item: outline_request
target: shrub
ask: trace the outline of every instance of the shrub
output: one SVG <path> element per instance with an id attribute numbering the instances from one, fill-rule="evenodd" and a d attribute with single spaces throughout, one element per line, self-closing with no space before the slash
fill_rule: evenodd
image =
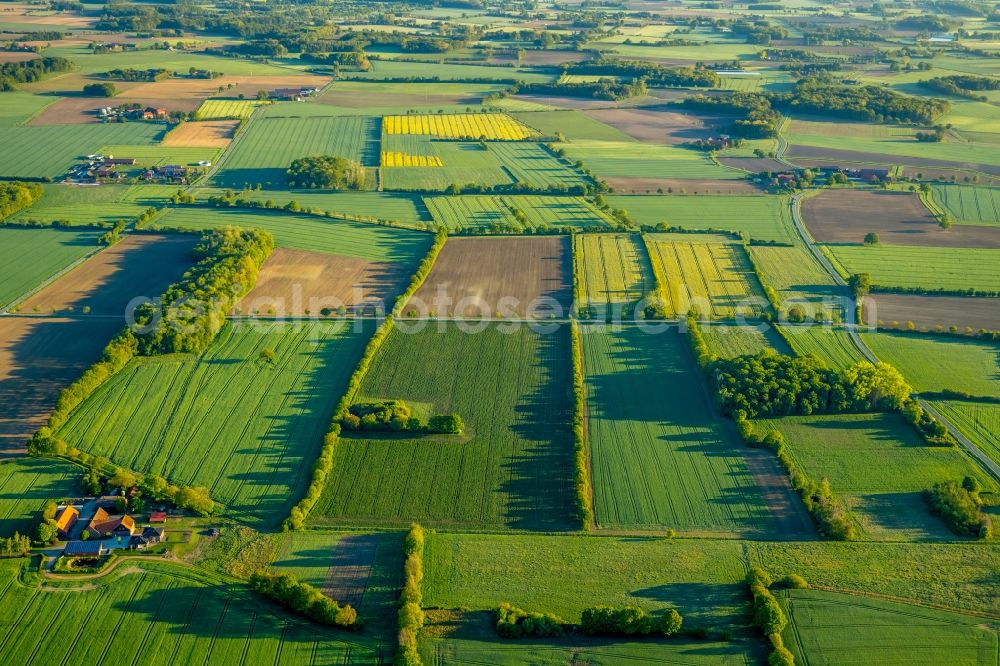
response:
<path id="1" fill-rule="evenodd" d="M 83 94 L 85 95 L 101 97 L 111 97 L 115 95 L 117 90 L 113 83 L 103 82 L 105 83 L 93 83 L 85 85 L 82 90 Z"/>
<path id="2" fill-rule="evenodd" d="M 617 636 L 648 635 L 660 629 L 662 625 L 658 626 L 654 618 L 641 608 L 629 606 L 619 607 L 595 606 L 583 610 L 580 628 L 583 632 L 589 635 Z"/>
<path id="3" fill-rule="evenodd" d="M 249 584 L 254 591 L 270 598 L 299 614 L 317 623 L 352 629 L 360 628 L 360 623 L 355 610 L 350 605 L 341 606 L 310 585 L 300 582 L 290 574 L 255 573 L 250 577 Z"/>
<path id="4" fill-rule="evenodd" d="M 681 629 L 683 620 L 679 612 L 674 609 L 669 609 L 661 619 L 659 630 L 663 635 L 669 637 L 677 634 Z"/>
<path id="5" fill-rule="evenodd" d="M 789 574 L 780 580 L 779 584 L 783 587 L 791 589 L 807 589 L 809 586 L 807 581 L 802 576 L 795 574 Z"/>
<path id="6" fill-rule="evenodd" d="M 980 500 L 977 492 L 971 491 L 960 483 L 956 481 L 948 481 L 936 484 L 933 488 L 924 492 L 924 497 L 931 510 L 940 515 L 949 528 L 958 535 L 984 537 L 989 536 L 992 527 L 988 516 L 983 515 L 980 510 Z"/>
<path id="7" fill-rule="evenodd" d="M 398 625 L 399 647 L 395 663 L 418 666 L 422 663 L 417 650 L 417 635 L 423 625 L 425 618 L 421 608 L 422 594 L 421 586 L 423 574 L 422 570 L 424 543 L 424 532 L 419 524 L 413 523 L 404 540 L 404 553 L 406 557 L 404 568 L 404 585 L 397 617 Z"/>
<path id="8" fill-rule="evenodd" d="M 549 613 L 527 612 L 508 603 L 502 603 L 495 611 L 497 633 L 502 637 L 507 638 L 536 637 L 552 637 L 561 635 L 563 631 L 563 622 L 553 614 Z"/>
<path id="9" fill-rule="evenodd" d="M 287 171 L 288 185 L 293 188 L 342 189 L 361 189 L 364 184 L 364 173 L 362 167 L 357 162 L 342 157 L 330 156 L 314 156 L 300 158 L 293 161 Z"/>

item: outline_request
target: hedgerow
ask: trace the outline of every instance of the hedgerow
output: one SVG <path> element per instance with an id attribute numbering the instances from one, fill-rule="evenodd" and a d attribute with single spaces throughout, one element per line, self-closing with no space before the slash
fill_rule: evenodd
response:
<path id="1" fill-rule="evenodd" d="M 655 633 L 665 636 L 672 636 L 679 632 L 683 621 L 679 613 L 673 609 L 668 609 L 661 618 L 657 618 L 640 608 L 631 606 L 619 607 L 595 606 L 583 610 L 580 627 L 583 632 L 590 635 L 615 636 L 649 635 Z"/>
<path id="2" fill-rule="evenodd" d="M 563 634 L 563 621 L 551 613 L 527 612 L 508 603 L 503 603 L 495 610 L 496 624 L 496 630 L 499 636 L 506 638 L 539 637 L 554 637 Z"/>
<path id="3" fill-rule="evenodd" d="M 349 605 L 340 606 L 337 602 L 327 597 L 317 589 L 308 584 L 298 581 L 296 577 L 290 574 L 254 573 L 249 580 L 249 585 L 255 592 L 268 597 L 299 614 L 315 622 L 350 629 L 360 629 L 363 624 L 354 608 Z"/>
<path id="4" fill-rule="evenodd" d="M 962 483 L 955 481 L 948 481 L 936 484 L 924 493 L 925 500 L 933 512 L 940 515 L 951 531 L 962 536 L 972 536 L 985 539 L 992 535 L 992 522 L 989 516 L 982 513 L 980 509 L 979 484 L 975 479 L 967 476 Z"/>
<path id="5" fill-rule="evenodd" d="M 436 232 L 434 242 L 414 274 L 406 290 L 398 296 L 395 302 L 392 313 L 397 316 L 402 312 L 406 303 L 425 281 L 447 239 L 448 234 L 446 228 L 442 227 Z"/>
<path id="6" fill-rule="evenodd" d="M 769 589 L 772 583 L 772 578 L 766 571 L 759 567 L 753 566 L 748 573 L 746 579 L 752 597 L 753 611 L 753 624 L 760 629 L 770 641 L 772 650 L 769 655 L 768 662 L 770 666 L 790 666 L 795 663 L 792 653 L 785 648 L 780 634 L 787 625 L 787 618 L 780 605 Z"/>
<path id="7" fill-rule="evenodd" d="M 591 529 L 593 518 L 592 495 L 585 425 L 585 396 L 582 345 L 582 341 L 578 323 L 574 319 L 570 326 L 573 374 L 573 397 L 574 401 L 573 430 L 575 457 L 575 486 L 577 499 L 578 515 L 582 529 L 587 530 Z"/>
<path id="8" fill-rule="evenodd" d="M 398 635 L 399 649 L 394 663 L 398 666 L 418 666 L 422 664 L 417 647 L 417 636 L 424 623 L 425 617 L 421 607 L 422 593 L 424 536 L 422 527 L 414 522 L 404 541 L 404 553 L 406 557 L 404 568 L 404 583 L 398 614 Z"/>

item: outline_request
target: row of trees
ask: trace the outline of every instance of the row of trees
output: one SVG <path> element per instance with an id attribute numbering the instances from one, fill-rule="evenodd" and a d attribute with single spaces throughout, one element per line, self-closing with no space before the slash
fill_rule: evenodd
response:
<path id="1" fill-rule="evenodd" d="M 168 287 L 159 304 L 145 303 L 135 310 L 137 351 L 141 356 L 171 353 L 200 353 L 212 341 L 224 322 L 226 314 L 256 283 L 260 267 L 274 249 L 274 240 L 270 233 L 258 229 L 244 230 L 237 227 L 228 227 L 205 234 L 194 250 L 194 256 L 200 260 L 178 282 Z"/>
<path id="2" fill-rule="evenodd" d="M 551 95 L 611 100 L 621 100 L 647 94 L 647 85 L 645 79 L 637 78 L 626 82 L 611 78 L 603 78 L 597 81 L 569 83 L 547 82 L 519 83 L 506 91 L 506 95 L 523 94 Z M 489 97 L 490 101 L 495 100 L 499 95 Z M 489 103 L 486 98 L 483 103 Z"/>
<path id="3" fill-rule="evenodd" d="M 656 633 L 667 637 L 675 635 L 680 631 L 683 621 L 681 616 L 675 609 L 668 609 L 661 617 L 657 618 L 641 608 L 631 606 L 617 607 L 595 606 L 583 609 L 580 627 L 585 634 L 599 636 L 644 636 Z"/>
<path id="4" fill-rule="evenodd" d="M 666 86 L 710 88 L 720 86 L 721 79 L 715 71 L 704 67 L 666 67 L 652 62 L 610 59 L 601 56 L 595 59 L 564 65 L 564 73 L 573 75 L 602 76 L 643 80 L 650 86 Z"/>
<path id="5" fill-rule="evenodd" d="M 42 196 L 43 192 L 42 186 L 36 183 L 12 181 L 14 182 L 0 182 L 0 220 L 30 206 Z"/>
<path id="6" fill-rule="evenodd" d="M 553 637 L 562 635 L 564 622 L 552 613 L 544 612 L 528 612 L 505 602 L 500 605 L 495 611 L 495 627 L 498 635 L 505 638 L 542 637 Z"/>
<path id="7" fill-rule="evenodd" d="M 981 91 L 1000 90 L 1000 80 L 972 75 L 951 75 L 953 76 L 936 77 L 921 81 L 918 85 L 933 91 L 985 102 L 989 99 L 984 95 L 976 94 Z"/>
<path id="8" fill-rule="evenodd" d="M 355 609 L 348 604 L 341 606 L 310 585 L 299 581 L 294 575 L 287 574 L 254 573 L 249 580 L 249 585 L 255 592 L 268 597 L 297 613 L 317 623 L 355 630 L 361 628 L 362 624 Z"/>
<path id="9" fill-rule="evenodd" d="M 771 645 L 771 651 L 768 658 L 769 666 L 792 666 L 794 662 L 794 655 L 784 646 L 781 636 L 781 632 L 787 625 L 787 618 L 779 603 L 769 589 L 773 582 L 769 573 L 757 566 L 753 566 L 748 573 L 746 579 L 751 594 L 753 610 L 753 623 L 768 639 Z"/>
<path id="10" fill-rule="evenodd" d="M 31 547 L 31 539 L 26 535 L 15 532 L 11 537 L 3 538 L 0 542 L 0 556 L 5 557 L 23 557 L 29 554 Z"/>
<path id="11" fill-rule="evenodd" d="M 576 493 L 578 518 L 584 530 L 589 530 L 593 521 L 592 488 L 587 451 L 585 419 L 585 389 L 583 365 L 582 339 L 578 322 L 574 319 L 570 325 L 573 378 L 573 398 L 574 404 L 572 428 L 574 443 L 574 482 Z"/>
<path id="12" fill-rule="evenodd" d="M 0 64 L 0 92 L 15 90 L 18 84 L 33 82 L 39 80 L 45 75 L 50 73 L 70 71 L 73 67 L 72 62 L 66 58 L 45 56 L 41 58 L 34 58 L 30 60 L 18 62 L 11 62 Z"/>
<path id="13" fill-rule="evenodd" d="M 151 68 L 142 70 L 131 68 L 116 68 L 104 73 L 103 77 L 107 79 L 130 82 L 153 82 L 165 79 L 171 77 L 171 71 L 163 68 Z"/>
<path id="14" fill-rule="evenodd" d="M 398 666 L 421 666 L 422 662 L 417 647 L 417 636 L 425 621 L 424 613 L 421 607 L 422 597 L 424 534 L 422 527 L 414 523 L 404 539 L 404 584 L 397 617 L 399 650 L 394 663 Z"/>

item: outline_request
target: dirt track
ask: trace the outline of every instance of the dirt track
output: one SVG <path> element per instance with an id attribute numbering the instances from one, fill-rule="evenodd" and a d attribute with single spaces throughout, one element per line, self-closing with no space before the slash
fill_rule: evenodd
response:
<path id="1" fill-rule="evenodd" d="M 476 318 L 493 318 L 499 309 L 501 318 L 538 316 L 547 316 L 553 310 L 536 299 L 542 299 L 557 307 L 556 316 L 564 316 L 568 313 L 572 298 L 572 262 L 568 236 L 545 237 L 484 238 L 453 238 L 446 243 L 425 283 L 417 292 L 406 309 L 422 314 L 420 304 L 438 316 L 452 316 Z"/>
<path id="2" fill-rule="evenodd" d="M 358 610 L 361 606 L 375 558 L 379 542 L 379 535 L 370 534 L 343 536 L 336 545 L 322 590 L 327 596 L 341 604 L 349 604 Z"/>
<path id="3" fill-rule="evenodd" d="M 818 243 L 862 243 L 867 233 L 877 232 L 881 244 L 953 247 L 1000 248 L 1000 228 L 956 224 L 946 231 L 942 229 L 935 218 L 924 206 L 917 194 L 906 192 L 857 190 L 838 190 L 825 190 L 818 195 L 803 200 L 802 213 L 809 231 Z"/>

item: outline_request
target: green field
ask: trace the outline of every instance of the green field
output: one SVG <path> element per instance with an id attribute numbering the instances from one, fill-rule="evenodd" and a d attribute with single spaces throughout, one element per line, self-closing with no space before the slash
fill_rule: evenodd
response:
<path id="1" fill-rule="evenodd" d="M 1000 345 L 977 341 L 889 332 L 862 333 L 864 342 L 880 360 L 887 362 L 900 370 L 916 390 L 933 392 L 948 389 L 967 392 L 975 395 L 992 396 L 1000 395 Z"/>
<path id="2" fill-rule="evenodd" d="M 265 229 L 273 234 L 278 247 L 324 252 L 380 261 L 396 262 L 415 267 L 423 257 L 433 240 L 431 234 L 374 224 L 277 211 L 265 211 L 250 209 L 182 207 L 173 209 L 156 221 L 164 225 L 198 229 L 206 229 L 236 226 Z"/>
<path id="3" fill-rule="evenodd" d="M 637 224 L 652 226 L 662 223 L 687 229 L 712 229 L 730 232 L 743 232 L 752 239 L 773 241 L 792 242 L 794 235 L 792 229 L 787 196 L 718 196 L 698 195 L 671 196 L 613 195 L 606 198 L 612 207 L 625 209 Z"/>
<path id="4" fill-rule="evenodd" d="M 163 126 L 146 123 L 122 123 L 118 124 L 89 124 L 44 126 L 0 127 L 0 145 L 4 146 L 0 156 L 0 178 L 55 178 L 65 173 L 74 163 L 108 145 L 153 145 L 163 132 Z"/>
<path id="5" fill-rule="evenodd" d="M 975 444 L 982 452 L 996 463 L 1000 465 L 1000 405 L 988 403 L 949 401 L 940 401 L 935 400 L 932 404 L 941 414 Z"/>
<path id="6" fill-rule="evenodd" d="M 286 171 L 293 160 L 306 156 L 333 155 L 355 160 L 364 166 L 378 165 L 379 125 L 378 119 L 365 116 L 348 117 L 294 118 L 261 118 L 253 120 L 234 142 L 220 170 L 213 178 L 214 184 L 223 187 L 243 188 L 246 184 L 253 185 L 259 184 L 268 189 L 282 189 L 286 187 Z"/>
<path id="7" fill-rule="evenodd" d="M 823 665 L 854 663 L 893 664 L 949 664 L 955 666 L 974 666 L 997 663 L 998 631 L 982 618 L 878 599 L 813 590 L 784 590 L 779 595 L 790 621 L 783 634 L 785 644 L 795 655 L 796 663 Z"/>
<path id="8" fill-rule="evenodd" d="M 630 319 L 634 314 L 634 307 L 655 289 L 652 271 L 647 254 L 640 238 L 634 234 L 577 234 L 574 238 L 574 268 L 579 291 L 576 299 L 578 311 L 586 313 L 586 317 L 603 320 L 615 315 Z"/>
<path id="9" fill-rule="evenodd" d="M 0 227 L 0 307 L 6 306 L 89 253 L 98 249 L 97 241 L 100 231 L 57 230 L 48 228 L 30 229 Z"/>
<path id="10" fill-rule="evenodd" d="M 257 107 L 271 103 L 265 100 L 214 99 L 203 101 L 195 113 L 196 120 L 231 119 L 244 119 L 249 117 Z"/>
<path id="11" fill-rule="evenodd" d="M 502 141 L 486 143 L 488 150 L 517 183 L 524 183 L 543 188 L 564 185 L 568 187 L 590 184 L 590 180 L 555 156 L 540 144 L 529 142 Z"/>
<path id="12" fill-rule="evenodd" d="M 442 163 L 443 167 L 382 167 L 380 171 L 382 179 L 383 188 L 387 190 L 443 190 L 452 184 L 463 185 L 483 184 L 489 186 L 515 183 L 512 173 L 505 169 L 496 152 L 482 146 L 478 142 L 456 141 L 425 141 L 426 148 L 416 154 L 438 155 Z"/>
<path id="13" fill-rule="evenodd" d="M 130 220 L 138 216 L 151 206 L 162 205 L 162 200 L 155 196 L 157 189 L 134 186 L 103 185 L 99 187 L 82 187 L 73 185 L 47 184 L 42 197 L 29 208 L 12 216 L 11 220 L 37 220 L 47 222 L 63 219 L 75 224 L 91 224 L 97 222 L 112 224 L 121 219 Z M 168 188 L 167 195 L 174 193 L 177 188 Z"/>
<path id="14" fill-rule="evenodd" d="M 826 245 L 822 248 L 834 261 L 844 275 L 866 272 L 871 274 L 874 284 L 884 287 L 1000 291 L 1000 249 L 918 247 L 914 246 L 890 245 L 867 246 L 859 245 Z"/>
<path id="15" fill-rule="evenodd" d="M 825 363 L 828 367 L 838 370 L 844 370 L 864 359 L 861 353 L 854 345 L 845 329 L 816 325 L 795 326 L 786 324 L 780 327 L 797 355 L 802 356 L 812 354 Z"/>
<path id="16" fill-rule="evenodd" d="M 513 113 L 512 115 L 522 122 L 538 130 L 547 136 L 554 136 L 558 133 L 563 135 L 568 141 L 585 140 L 624 142 L 635 142 L 633 138 L 617 129 L 587 116 L 583 112 L 574 110 L 553 110 L 548 111 Z"/>
<path id="17" fill-rule="evenodd" d="M 74 497 L 79 491 L 78 482 L 83 470 L 75 465 L 56 460 L 23 457 L 19 459 L 0 461 L 0 538 L 11 536 L 16 531 L 23 535 L 31 534 L 41 519 L 41 512 L 49 501 L 58 502 L 63 499 Z"/>
<path id="18" fill-rule="evenodd" d="M 59 587 L 25 586 L 16 582 L 21 562 L 14 560 L 0 563 L 0 603 L 11 620 L 0 629 L 0 651 L 22 664 L 80 663 L 141 663 L 154 665 L 184 663 L 275 664 L 327 663 L 378 664 L 378 652 L 371 640 L 326 629 L 291 616 L 231 582 L 181 566 L 155 562 L 139 562 L 96 583 L 64 583 Z M 53 635 L 71 635 L 73 640 L 51 640 Z"/>
<path id="19" fill-rule="evenodd" d="M 594 208 L 582 197 L 522 195 L 496 196 L 492 195 L 427 196 L 423 200 L 435 221 L 446 226 L 451 230 L 471 229 L 478 230 L 505 230 L 522 231 L 526 228 L 515 217 L 515 209 L 525 213 L 528 229 L 543 229 L 563 226 L 581 228 L 589 228 L 613 224 L 606 214 Z"/>
<path id="20" fill-rule="evenodd" d="M 238 196 L 249 200 L 265 202 L 269 200 L 281 207 L 292 201 L 298 202 L 302 209 L 315 209 L 376 220 L 386 220 L 414 226 L 418 226 L 433 220 L 419 196 L 399 193 L 373 192 L 316 192 L 308 190 L 300 190 L 260 191 L 253 190 L 240 192 Z M 197 191 L 196 195 L 199 199 L 222 194 L 223 190 L 216 188 L 202 188 Z"/>
<path id="21" fill-rule="evenodd" d="M 633 326 L 618 333 L 583 330 L 584 361 L 596 518 L 598 526 L 618 528 L 673 528 L 689 530 L 750 532 L 769 529 L 772 520 L 742 456 L 743 447 L 727 424 L 717 417 L 683 337 L 674 328 L 653 336 Z"/>
<path id="22" fill-rule="evenodd" d="M 722 324 L 702 325 L 700 329 L 711 352 L 720 357 L 727 358 L 750 354 L 755 355 L 766 349 L 770 349 L 782 353 L 791 353 L 791 349 L 782 337 L 769 325 L 764 324 L 757 326 L 734 326 Z"/>
<path id="23" fill-rule="evenodd" d="M 47 106 L 59 100 L 59 98 L 35 95 L 25 92 L 9 91 L 4 93 L 3 99 L 4 103 L 0 108 L 0 127 L 12 127 L 27 121 Z"/>
<path id="24" fill-rule="evenodd" d="M 273 525 L 283 519 L 310 481 L 309 469 L 321 445 L 335 405 L 361 353 L 367 334 L 351 330 L 352 324 L 291 324 L 258 322 L 242 331 L 228 325 L 202 356 L 176 355 L 136 359 L 78 407 L 58 435 L 85 452 L 106 456 L 113 462 L 142 472 L 159 474 L 177 484 L 208 486 L 212 498 L 225 504 L 230 514 L 248 522 Z M 263 349 L 271 349 L 277 356 L 270 363 L 259 358 Z"/>
<path id="25" fill-rule="evenodd" d="M 571 160 L 579 160 L 599 177 L 640 178 L 715 179 L 743 179 L 745 172 L 720 166 L 712 162 L 704 153 L 675 146 L 589 140 L 580 140 L 560 145 Z"/>
<path id="26" fill-rule="evenodd" d="M 382 59 L 374 62 L 370 72 L 342 72 L 345 79 L 361 79 L 377 81 L 385 79 L 416 77 L 434 76 L 443 81 L 475 79 L 506 79 L 530 82 L 549 81 L 554 77 L 550 74 L 536 73 L 528 69 L 518 69 L 507 67 L 437 63 L 431 65 L 425 62 L 413 62 Z"/>
<path id="27" fill-rule="evenodd" d="M 214 163 L 221 152 L 221 148 L 199 147 L 184 147 L 156 144 L 152 145 L 102 145 L 98 152 L 104 155 L 135 158 L 138 166 L 144 167 L 159 166 L 167 164 L 179 164 L 189 166 L 195 166 L 202 161 Z"/>
<path id="28" fill-rule="evenodd" d="M 830 276 L 810 253 L 801 246 L 788 247 L 751 245 L 748 249 L 749 257 L 763 277 L 764 284 L 775 290 L 784 310 L 798 304 L 809 316 L 818 311 L 840 311 L 843 297 L 842 290 L 838 288 Z"/>
<path id="29" fill-rule="evenodd" d="M 933 197 L 934 201 L 950 214 L 955 222 L 979 225 L 1000 225 L 1000 189 L 952 184 L 937 184 L 932 186 Z"/>
<path id="30" fill-rule="evenodd" d="M 828 478 L 834 491 L 850 509 L 866 537 L 897 539 L 904 538 L 924 539 L 935 537 L 954 538 L 944 525 L 927 510 L 920 493 L 937 483 L 971 476 L 979 478 L 987 488 L 996 488 L 958 448 L 927 445 L 899 415 L 881 414 L 793 417 L 757 421 L 756 426 L 762 434 L 777 429 L 784 435 L 789 453 L 803 472 L 813 479 Z"/>
<path id="31" fill-rule="evenodd" d="M 314 523 L 408 524 L 413 519 L 429 525 L 472 525 L 495 528 L 560 530 L 570 527 L 573 514 L 571 408 L 565 387 L 570 371 L 565 327 L 543 335 L 521 326 L 514 333 L 493 325 L 477 333 L 466 332 L 456 324 L 441 324 L 445 330 L 400 322 L 383 345 L 362 385 L 360 396 L 367 399 L 399 399 L 431 406 L 434 413 L 458 412 L 466 426 L 464 437 L 345 436 L 341 439 L 324 493 L 310 516 Z"/>

